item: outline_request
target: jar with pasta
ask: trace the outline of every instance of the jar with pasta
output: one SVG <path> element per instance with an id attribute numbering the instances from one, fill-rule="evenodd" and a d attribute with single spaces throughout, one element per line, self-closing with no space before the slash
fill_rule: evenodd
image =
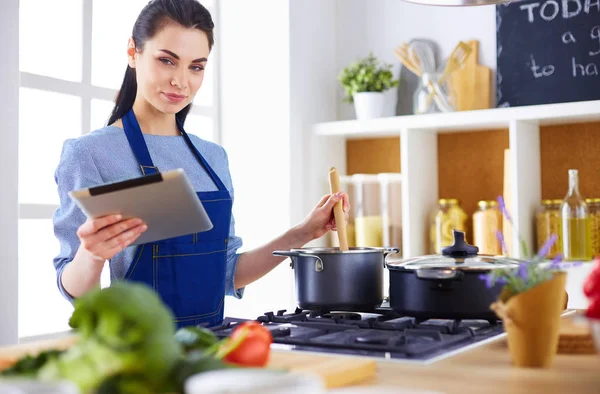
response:
<path id="1" fill-rule="evenodd" d="M 497 255 L 502 254 L 502 246 L 497 236 L 497 232 L 502 230 L 502 215 L 495 200 L 482 200 L 478 202 L 478 209 L 473 215 L 473 244 L 479 248 L 479 254 Z"/>
<path id="2" fill-rule="evenodd" d="M 592 257 L 596 257 L 600 256 L 600 198 L 591 198 L 584 201 L 588 204 L 590 222 L 590 226 L 592 253 Z"/>
<path id="3" fill-rule="evenodd" d="M 468 217 L 462 209 L 458 200 L 453 198 L 448 199 L 439 199 L 438 204 L 438 208 L 434 215 L 431 226 L 430 235 L 432 252 L 438 254 L 442 254 L 442 248 L 452 245 L 453 241 L 453 230 L 461 231 L 466 233 L 466 221 Z"/>
<path id="4" fill-rule="evenodd" d="M 545 257 L 551 259 L 557 256 L 562 250 L 562 239 L 560 207 L 562 200 L 558 199 L 544 199 L 541 203 L 536 216 L 537 238 L 537 250 L 540 250 L 549 238 L 554 234 L 558 237 L 556 242 L 554 243 Z"/>

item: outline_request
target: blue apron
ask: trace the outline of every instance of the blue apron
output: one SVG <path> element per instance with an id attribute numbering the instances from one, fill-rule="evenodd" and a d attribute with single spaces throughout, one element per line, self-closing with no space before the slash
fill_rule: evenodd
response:
<path id="1" fill-rule="evenodd" d="M 124 280 L 141 282 L 151 286 L 160 296 L 162 300 L 172 311 L 178 328 L 203 323 L 211 326 L 220 324 L 223 319 L 225 288 L 227 247 L 232 209 L 232 200 L 228 191 L 220 179 L 193 144 L 181 125 L 178 120 L 177 125 L 188 146 L 196 157 L 199 163 L 210 176 L 217 187 L 218 191 L 196 193 L 202 202 L 213 224 L 212 230 L 139 245 Z M 141 130 L 132 109 L 122 119 L 125 133 L 143 175 L 149 175 L 158 172 L 152 161 Z"/>

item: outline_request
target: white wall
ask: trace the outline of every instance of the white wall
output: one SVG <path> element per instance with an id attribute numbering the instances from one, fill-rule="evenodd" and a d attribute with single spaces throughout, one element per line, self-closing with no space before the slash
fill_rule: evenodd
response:
<path id="1" fill-rule="evenodd" d="M 327 162 L 328 149 L 342 149 L 342 144 L 323 144 L 310 133 L 310 125 L 336 117 L 336 101 L 337 83 L 331 75 L 336 73 L 336 1 L 306 0 L 257 0 L 252 2 L 227 0 L 220 2 L 221 37 L 217 37 L 217 45 L 222 42 L 220 87 L 222 127 L 222 143 L 228 152 L 235 191 L 234 213 L 236 220 L 236 231 L 244 240 L 244 251 L 266 243 L 302 220 L 317 202 L 324 190 L 316 188 L 307 192 L 302 186 L 310 183 L 300 181 L 317 175 L 326 183 L 328 166 L 346 164 Z M 267 311 L 281 309 L 293 310 L 297 304 L 295 297 L 293 271 L 286 262 L 263 278 L 247 287 L 244 298 L 239 301 L 228 298 L 225 312 L 227 316 L 254 318 Z M 323 160 L 308 160 L 316 155 Z"/>
<path id="2" fill-rule="evenodd" d="M 288 182 L 290 172 L 289 149 L 290 144 L 289 83 L 289 6 L 287 1 L 257 0 L 251 1 L 220 1 L 221 37 L 216 37 L 216 44 L 221 46 L 221 75 L 220 82 L 222 143 L 228 153 L 235 192 L 234 215 L 236 222 L 236 233 L 244 239 L 244 250 L 255 248 L 275 237 L 290 227 L 290 193 Z M 228 297 L 226 304 L 226 316 L 255 317 L 265 312 L 265 304 L 269 309 L 286 308 L 291 280 L 284 266 L 280 266 L 268 275 L 247 288 L 244 298 L 241 302 Z"/>
<path id="3" fill-rule="evenodd" d="M 496 53 L 495 6 L 461 7 L 444 7 L 419 5 L 400 0 L 338 0 L 340 7 L 338 11 L 340 20 L 338 27 L 338 67 L 340 71 L 350 61 L 359 56 L 364 58 L 370 50 L 383 61 L 393 64 L 397 76 L 400 64 L 392 50 L 401 43 L 417 38 L 432 40 L 438 45 L 440 58 L 438 62 L 447 58 L 460 40 L 477 39 L 480 46 L 479 63 L 496 70 Z M 339 119 L 347 119 L 354 118 L 353 108 L 348 104 L 339 103 Z M 495 91 L 493 87 L 492 102 L 495 106 Z"/>
<path id="4" fill-rule="evenodd" d="M 19 0 L 3 0 L 0 4 L 0 37 L 2 38 L 4 59 L 0 64 L 0 90 L 2 94 L 0 101 L 0 137 L 2 142 L 0 146 L 0 320 L 0 346 L 18 342 L 18 250 L 17 243 L 18 221 L 18 172 L 16 164 L 18 160 L 18 119 L 19 109 L 17 97 L 19 93 L 19 62 L 18 58 L 19 40 L 19 19 L 13 16 L 18 15 Z"/>
<path id="5" fill-rule="evenodd" d="M 335 117 L 337 109 L 337 81 L 331 76 L 337 73 L 337 38 L 336 25 L 338 1 L 332 0 L 290 0 L 290 120 L 291 144 L 290 148 L 291 170 L 289 185 L 291 192 L 291 215 L 292 223 L 297 223 L 305 217 L 327 190 L 329 167 L 333 166 L 345 168 L 345 162 L 330 160 L 333 150 L 344 150 L 344 145 L 330 139 L 316 138 L 311 132 L 312 124 L 325 121 Z M 316 185 L 309 179 L 320 179 L 324 188 L 315 187 L 305 191 L 302 185 Z M 317 241 L 311 244 L 321 243 Z"/>

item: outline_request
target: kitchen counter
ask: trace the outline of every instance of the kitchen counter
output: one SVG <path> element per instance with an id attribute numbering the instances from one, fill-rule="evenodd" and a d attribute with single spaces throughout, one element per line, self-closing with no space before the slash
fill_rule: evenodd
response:
<path id="1" fill-rule="evenodd" d="M 374 389 L 387 387 L 397 389 L 426 389 L 443 393 L 484 393 L 488 394 L 537 393 L 549 394 L 566 393 L 572 394 L 585 393 L 600 393 L 600 355 L 557 355 L 551 369 L 533 369 L 512 367 L 505 337 L 498 340 L 475 348 L 431 364 L 424 365 L 393 361 L 377 360 L 377 372 L 375 377 L 355 386 L 369 387 Z M 271 365 L 282 368 L 307 366 L 317 364 L 319 360 L 336 359 L 341 361 L 348 356 L 337 356 L 279 350 L 272 350 Z M 63 338 L 19 345 L 0 349 L 0 358 L 20 356 L 25 352 L 47 348 L 68 347 L 73 343 L 72 337 Z"/>
<path id="2" fill-rule="evenodd" d="M 600 393 L 600 355 L 557 355 L 551 369 L 534 369 L 516 368 L 511 365 L 506 339 L 501 339 L 429 365 L 410 364 L 392 361 L 377 361 L 377 377 L 358 385 L 375 387 L 414 388 L 427 389 L 449 394 L 454 393 L 487 393 L 491 394 L 534 393 L 554 394 L 559 393 Z M 273 351 L 272 362 L 278 365 L 298 365 L 314 363 L 316 357 L 333 357 L 296 352 Z"/>

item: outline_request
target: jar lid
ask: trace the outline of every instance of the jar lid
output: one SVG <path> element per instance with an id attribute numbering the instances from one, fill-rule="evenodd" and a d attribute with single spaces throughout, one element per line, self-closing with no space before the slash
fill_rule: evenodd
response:
<path id="1" fill-rule="evenodd" d="M 439 205 L 457 205 L 459 202 L 459 200 L 455 198 L 442 198 L 438 200 Z"/>
<path id="2" fill-rule="evenodd" d="M 484 209 L 493 208 L 497 207 L 498 203 L 494 200 L 479 200 L 478 203 L 479 208 Z"/>
<path id="3" fill-rule="evenodd" d="M 600 198 L 586 198 L 585 201 L 588 204 L 595 204 L 600 203 Z"/>
<path id="4" fill-rule="evenodd" d="M 543 199 L 541 202 L 542 205 L 545 206 L 554 204 L 554 201 L 556 200 L 547 199 Z"/>
<path id="5" fill-rule="evenodd" d="M 420 270 L 456 270 L 479 271 L 489 271 L 493 269 L 508 268 L 517 268 L 519 264 L 525 262 L 500 255 L 488 255 L 478 254 L 478 247 L 466 243 L 464 239 L 464 232 L 453 230 L 454 244 L 443 249 L 441 255 L 429 255 L 387 263 L 386 266 L 391 270 L 405 271 Z"/>
<path id="6" fill-rule="evenodd" d="M 562 204 L 563 200 L 561 199 L 552 199 L 551 202 L 552 200 L 552 204 L 557 205 L 558 205 Z"/>

